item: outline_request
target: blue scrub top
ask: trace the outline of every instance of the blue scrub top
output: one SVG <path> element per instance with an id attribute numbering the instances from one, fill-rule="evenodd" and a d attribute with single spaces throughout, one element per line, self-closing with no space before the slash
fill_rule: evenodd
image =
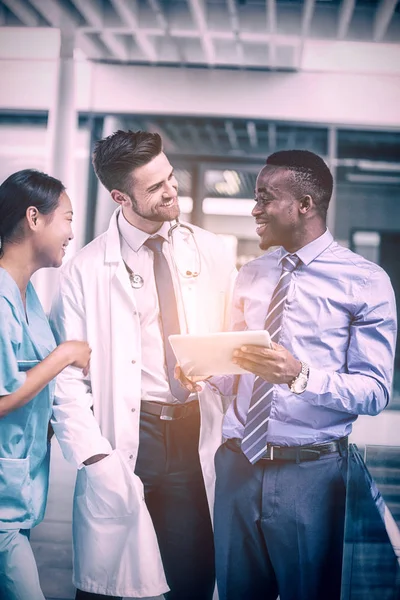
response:
<path id="1" fill-rule="evenodd" d="M 10 529 L 31 528 L 43 519 L 47 498 L 49 466 L 49 448 L 47 442 L 47 432 L 54 395 L 54 380 L 24 406 L 12 412 L 0 419 L 0 529 Z M 0 396 L 11 394 L 23 384 L 26 378 L 26 371 L 36 365 L 54 349 L 56 344 L 47 319 L 33 286 L 30 282 L 26 291 L 26 315 L 18 286 L 6 270 L 0 267 Z"/>

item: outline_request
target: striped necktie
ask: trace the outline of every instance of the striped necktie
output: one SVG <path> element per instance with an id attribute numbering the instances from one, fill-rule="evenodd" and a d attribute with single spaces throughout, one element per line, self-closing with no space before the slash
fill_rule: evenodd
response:
<path id="1" fill-rule="evenodd" d="M 162 247 L 164 239 L 158 235 L 152 238 L 148 238 L 144 244 L 153 251 L 154 257 L 154 272 L 158 298 L 164 344 L 165 359 L 169 384 L 171 393 L 180 403 L 184 403 L 189 394 L 174 377 L 174 368 L 176 363 L 176 359 L 169 341 L 168 336 L 172 334 L 180 333 L 180 328 L 175 293 L 170 269 L 167 261 L 162 252 Z"/>
<path id="2" fill-rule="evenodd" d="M 253 465 L 260 458 L 267 448 L 267 443 L 266 438 L 270 413 L 271 409 L 274 385 L 266 381 L 260 377 L 256 376 L 249 408 L 241 447 L 243 452 Z M 271 299 L 265 323 L 265 329 L 269 331 L 270 335 L 272 341 L 278 343 L 281 330 L 283 312 L 289 289 L 292 272 L 296 269 L 301 261 L 296 254 L 285 256 L 282 261 L 282 272 Z"/>

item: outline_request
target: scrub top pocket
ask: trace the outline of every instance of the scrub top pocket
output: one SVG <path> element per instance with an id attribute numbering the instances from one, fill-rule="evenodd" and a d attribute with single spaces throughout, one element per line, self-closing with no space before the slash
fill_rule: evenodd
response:
<path id="1" fill-rule="evenodd" d="M 35 366 L 39 364 L 40 360 L 18 360 L 18 370 L 21 372 L 25 372 L 29 370 Z"/>
<path id="2" fill-rule="evenodd" d="M 33 509 L 30 473 L 30 463 L 29 457 L 20 459 L 4 458 L 0 458 L 0 516 L 1 526 L 6 526 L 13 523 L 17 529 L 18 525 L 31 520 L 33 516 Z"/>

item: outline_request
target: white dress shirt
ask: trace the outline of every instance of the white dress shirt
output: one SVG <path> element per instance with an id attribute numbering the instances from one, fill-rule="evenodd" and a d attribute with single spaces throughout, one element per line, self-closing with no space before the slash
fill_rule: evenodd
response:
<path id="1" fill-rule="evenodd" d="M 121 212 L 118 219 L 118 225 L 120 236 L 122 258 L 132 271 L 143 279 L 143 286 L 139 288 L 132 288 L 138 307 L 141 326 L 141 340 L 142 362 L 141 392 L 143 400 L 172 403 L 178 402 L 171 394 L 169 385 L 165 359 L 161 320 L 156 286 L 153 267 L 154 257 L 153 252 L 144 244 L 151 235 L 136 228 L 127 221 Z M 179 303 L 180 301 L 171 258 L 171 245 L 168 238 L 169 222 L 164 222 L 156 234 L 162 237 L 167 241 L 163 246 L 163 253 L 169 264 L 174 282 L 176 298 Z"/>

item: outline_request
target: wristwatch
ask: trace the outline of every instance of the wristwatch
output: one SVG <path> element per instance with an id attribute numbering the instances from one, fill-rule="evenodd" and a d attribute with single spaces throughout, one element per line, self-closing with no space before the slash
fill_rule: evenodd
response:
<path id="1" fill-rule="evenodd" d="M 289 386 L 292 393 L 296 394 L 300 394 L 305 391 L 308 383 L 309 374 L 310 368 L 305 362 L 301 362 L 301 370 L 299 374 L 293 379 Z"/>

